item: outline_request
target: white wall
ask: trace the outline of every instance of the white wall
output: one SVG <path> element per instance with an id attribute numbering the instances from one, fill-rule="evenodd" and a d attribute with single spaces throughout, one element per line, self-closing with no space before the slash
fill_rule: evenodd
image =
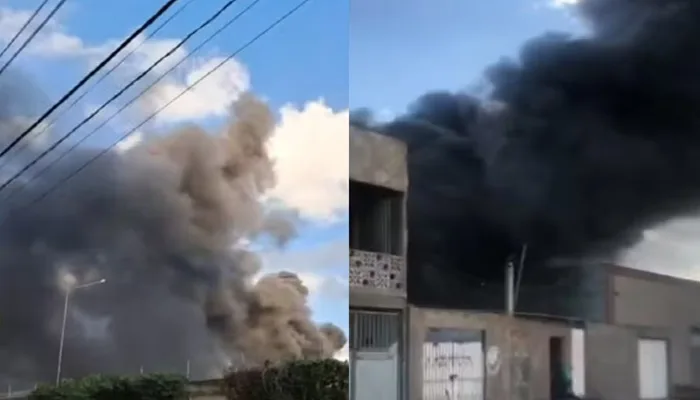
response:
<path id="1" fill-rule="evenodd" d="M 582 329 L 572 329 L 571 334 L 571 361 L 572 387 L 574 394 L 581 397 L 585 396 L 585 371 L 586 367 L 585 358 L 585 331 Z"/>
<path id="2" fill-rule="evenodd" d="M 645 339 L 638 339 L 638 346 L 639 389 L 639 395 L 641 400 L 654 399 L 663 399 L 667 398 L 669 393 L 668 361 L 668 355 L 667 342 L 663 340 Z"/>
<path id="3" fill-rule="evenodd" d="M 368 400 L 372 399 L 391 400 L 399 400 L 399 370 L 398 355 L 394 345 L 391 350 L 386 352 L 354 352 L 351 356 L 351 399 L 358 400 Z"/>

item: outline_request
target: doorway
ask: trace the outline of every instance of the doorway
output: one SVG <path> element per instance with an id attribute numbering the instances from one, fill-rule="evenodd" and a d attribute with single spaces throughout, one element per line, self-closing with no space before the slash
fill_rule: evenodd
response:
<path id="1" fill-rule="evenodd" d="M 568 393 L 568 385 L 564 369 L 564 348 L 563 343 L 564 341 L 562 337 L 550 337 L 549 342 L 549 352 L 550 360 L 549 364 L 550 374 L 550 398 L 553 399 L 559 398 Z"/>

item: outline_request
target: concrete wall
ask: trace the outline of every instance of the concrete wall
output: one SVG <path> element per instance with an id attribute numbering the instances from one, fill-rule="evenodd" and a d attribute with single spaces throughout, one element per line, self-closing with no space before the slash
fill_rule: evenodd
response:
<path id="1" fill-rule="evenodd" d="M 404 143 L 392 138 L 351 127 L 350 132 L 350 179 L 369 184 L 383 187 L 402 192 L 406 192 L 408 187 L 408 176 L 406 160 L 407 154 L 407 149 Z"/>
<path id="2" fill-rule="evenodd" d="M 585 345 L 586 363 L 586 395 L 592 398 L 608 400 L 630 400 L 638 398 L 637 343 L 637 335 L 629 329 L 602 324 L 589 324 L 586 328 L 586 341 Z"/>
<path id="3" fill-rule="evenodd" d="M 531 277 L 520 284 L 516 306 L 516 312 L 555 316 L 557 317 L 603 323 L 608 321 L 607 301 L 609 290 L 609 276 L 602 268 L 582 268 L 564 268 L 554 271 L 554 283 L 542 283 Z M 499 313 L 505 311 L 505 286 L 504 282 L 491 283 L 474 281 L 470 282 L 454 282 L 464 287 L 458 296 L 453 296 L 454 291 L 449 291 L 445 294 L 446 298 L 456 299 L 460 304 L 444 302 L 438 305 L 421 305 L 427 307 L 492 311 Z M 526 268 L 524 274 L 528 273 Z"/>
<path id="4" fill-rule="evenodd" d="M 650 273 L 620 268 L 613 268 L 613 291 L 611 301 L 611 323 L 624 326 L 639 327 L 640 331 L 653 329 L 654 327 L 664 327 L 665 333 L 660 333 L 671 341 L 669 350 L 671 370 L 670 376 L 673 384 L 692 385 L 700 385 L 700 377 L 694 376 L 691 370 L 690 350 L 691 328 L 700 326 L 700 286 L 697 282 L 677 279 Z M 658 334 L 658 328 L 651 332 L 650 335 Z"/>
<path id="5" fill-rule="evenodd" d="M 486 347 L 498 346 L 502 355 L 501 367 L 495 375 L 486 375 L 486 399 L 493 400 L 509 399 L 514 400 L 536 400 L 549 398 L 550 383 L 549 364 L 549 337 L 556 336 L 564 338 L 564 349 L 567 360 L 569 356 L 571 327 L 566 324 L 552 323 L 521 319 L 512 319 L 502 315 L 495 314 L 454 311 L 446 311 L 409 307 L 409 384 L 408 391 L 410 400 L 420 400 L 422 395 L 423 370 L 422 365 L 422 350 L 428 328 L 436 328 L 474 330 L 485 330 Z M 517 355 L 519 360 L 514 360 L 514 364 L 518 364 L 527 371 L 525 378 L 520 380 L 506 367 L 510 364 L 509 354 Z M 512 396 L 508 394 L 510 380 L 513 387 L 521 387 L 523 390 L 513 390 Z"/>
<path id="6" fill-rule="evenodd" d="M 663 327 L 628 327 L 604 324 L 586 324 L 586 392 L 588 396 L 605 400 L 626 400 L 639 398 L 638 343 L 639 339 L 649 338 L 665 340 L 672 344 L 673 338 L 671 330 Z"/>
<path id="7" fill-rule="evenodd" d="M 405 282 L 408 267 L 405 258 L 408 236 L 406 220 L 406 205 L 407 197 L 405 193 L 408 189 L 407 154 L 407 149 L 405 144 L 395 139 L 356 128 L 350 126 L 350 179 L 368 184 L 387 188 L 404 193 L 402 212 L 403 213 L 402 236 L 403 262 L 401 274 L 403 281 L 401 290 L 390 291 L 364 287 L 354 283 L 353 277 L 357 275 L 358 266 L 351 262 L 349 267 L 350 273 L 350 305 L 354 308 L 371 308 L 403 310 L 406 303 L 405 299 L 407 288 Z M 349 211 L 352 213 L 352 204 Z"/>

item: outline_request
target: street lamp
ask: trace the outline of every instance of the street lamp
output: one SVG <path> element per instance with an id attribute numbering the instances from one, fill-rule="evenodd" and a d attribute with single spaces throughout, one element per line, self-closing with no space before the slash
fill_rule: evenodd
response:
<path id="1" fill-rule="evenodd" d="M 61 332 L 59 349 L 57 370 L 56 379 L 56 385 L 60 384 L 61 373 L 63 352 L 65 335 L 67 318 L 69 299 L 71 292 L 75 290 L 89 287 L 105 283 L 107 279 L 103 279 L 76 286 L 67 288 L 65 296 L 63 316 Z"/>

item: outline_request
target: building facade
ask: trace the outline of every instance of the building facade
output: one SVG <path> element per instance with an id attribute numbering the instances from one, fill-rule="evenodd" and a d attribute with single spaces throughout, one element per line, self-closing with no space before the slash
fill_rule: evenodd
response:
<path id="1" fill-rule="evenodd" d="M 564 366 L 570 365 L 574 392 L 580 395 L 585 393 L 584 330 L 575 321 L 547 320 L 523 316 L 512 317 L 494 313 L 420 308 L 411 306 L 409 310 L 410 347 L 409 360 L 409 400 L 424 400 L 461 399 L 465 400 L 504 399 L 516 400 L 553 398 L 558 388 L 553 385 L 553 378 L 563 371 Z"/>
<path id="2" fill-rule="evenodd" d="M 541 400 L 554 398 L 554 378 L 566 367 L 570 372 L 572 389 L 579 397 L 606 400 L 654 400 L 674 397 L 680 387 L 700 386 L 700 283 L 606 264 L 559 263 L 548 268 L 546 282 L 524 267 L 517 291 L 514 316 L 505 315 L 505 283 L 455 280 L 446 291 L 461 303 L 432 304 L 410 300 L 424 298 L 408 287 L 406 199 L 409 185 L 405 145 L 397 140 L 351 127 L 350 142 L 350 338 L 351 398 L 361 400 L 374 398 L 412 400 L 452 399 L 475 400 Z"/>
<path id="3" fill-rule="evenodd" d="M 598 276 L 598 284 L 587 292 L 595 297 L 583 299 L 578 306 L 572 295 L 559 290 L 541 291 L 540 297 L 556 304 L 563 295 L 570 309 L 580 315 L 567 317 L 536 312 L 539 301 L 532 300 L 528 311 L 517 310 L 514 317 L 505 316 L 501 311 L 455 310 L 409 306 L 408 400 L 449 398 L 470 400 L 493 399 L 533 400 L 554 398 L 553 379 L 563 366 L 570 367 L 573 393 L 584 398 L 607 400 L 648 400 L 680 398 L 679 392 L 691 393 L 688 398 L 700 398 L 700 391 L 691 388 L 700 386 L 700 283 L 607 264 L 583 266 L 591 276 Z M 541 309 L 550 312 L 551 306 L 547 305 Z"/>
<path id="4" fill-rule="evenodd" d="M 605 289 L 607 323 L 608 327 L 602 328 L 592 324 L 590 328 L 589 341 L 602 354 L 609 354 L 603 365 L 595 364 L 590 367 L 590 374 L 598 386 L 590 389 L 597 392 L 611 391 L 617 396 L 645 393 L 654 393 L 657 398 L 672 395 L 682 387 L 700 387 L 700 282 L 682 279 L 611 265 L 600 265 L 608 277 Z M 618 373 L 626 374 L 629 380 L 635 383 L 636 387 L 626 389 L 617 387 L 609 375 L 614 369 L 607 364 L 617 365 Z M 594 364 L 600 361 L 591 360 Z"/>
<path id="5" fill-rule="evenodd" d="M 406 289 L 406 235 L 405 208 L 408 177 L 406 166 L 406 149 L 403 143 L 394 139 L 351 127 L 350 142 L 350 309 L 350 343 L 351 399 L 361 399 L 379 398 L 388 400 L 401 399 L 404 395 L 406 363 L 405 351 Z"/>

